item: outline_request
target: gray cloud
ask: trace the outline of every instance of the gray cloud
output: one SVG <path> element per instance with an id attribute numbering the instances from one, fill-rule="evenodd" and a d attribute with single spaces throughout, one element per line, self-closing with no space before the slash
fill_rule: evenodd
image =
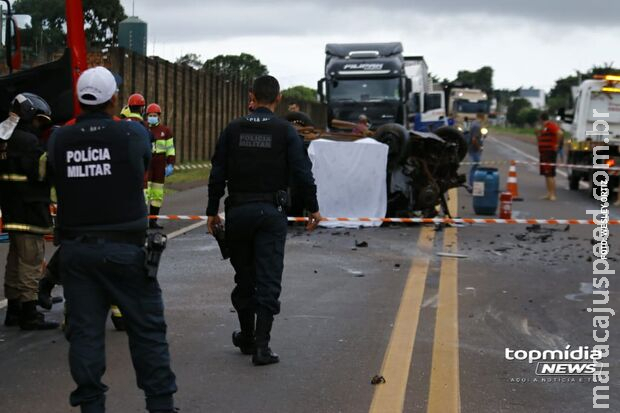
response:
<path id="1" fill-rule="evenodd" d="M 465 25 L 471 19 L 471 30 L 483 33 L 486 26 L 496 24 L 498 18 L 505 25 L 546 25 L 563 31 L 581 27 L 617 27 L 620 14 L 620 1 L 614 0 L 441 0 L 392 0 L 374 1 L 352 0 L 322 0 L 289 2 L 280 0 L 249 1 L 233 0 L 223 2 L 188 0 L 173 2 L 166 0 L 136 0 L 136 13 L 150 24 L 152 31 L 160 41 L 176 41 L 212 38 L 222 39 L 254 34 L 287 36 L 342 33 L 349 30 L 393 28 L 395 24 L 418 24 L 422 21 L 432 25 L 440 21 L 449 30 L 451 20 Z M 131 0 L 121 0 L 127 12 L 131 13 Z M 481 18 L 486 18 L 486 24 L 479 25 Z"/>

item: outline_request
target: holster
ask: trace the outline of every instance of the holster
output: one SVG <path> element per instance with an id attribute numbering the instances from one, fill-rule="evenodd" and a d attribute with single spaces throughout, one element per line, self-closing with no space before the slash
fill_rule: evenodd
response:
<path id="1" fill-rule="evenodd" d="M 167 244 L 167 235 L 160 233 L 153 233 L 149 234 L 148 233 L 145 258 L 145 265 L 147 272 L 147 277 L 154 279 L 156 279 L 161 258 Z"/>

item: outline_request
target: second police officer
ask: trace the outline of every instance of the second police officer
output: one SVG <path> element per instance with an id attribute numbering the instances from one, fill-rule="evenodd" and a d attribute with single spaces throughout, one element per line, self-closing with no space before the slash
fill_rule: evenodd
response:
<path id="1" fill-rule="evenodd" d="M 265 365 L 279 362 L 279 357 L 269 348 L 270 334 L 274 316 L 280 312 L 280 297 L 287 224 L 285 209 L 287 202 L 286 190 L 291 176 L 301 191 L 306 207 L 311 213 L 308 225 L 309 230 L 315 229 L 321 219 L 316 194 L 316 188 L 309 161 L 304 153 L 301 140 L 290 123 L 276 116 L 274 112 L 281 99 L 279 82 L 273 76 L 261 76 L 254 81 L 250 94 L 257 107 L 253 112 L 230 123 L 221 134 L 212 161 L 212 169 L 209 181 L 209 196 L 207 209 L 209 233 L 215 234 L 221 230 L 222 223 L 218 213 L 220 200 L 228 187 L 228 196 L 225 201 L 226 213 L 226 239 L 235 273 L 236 286 L 232 293 L 232 302 L 239 319 L 241 331 L 233 333 L 233 342 L 244 354 L 253 355 L 252 360 L 255 365 Z"/>
<path id="2" fill-rule="evenodd" d="M 57 234 L 60 243 L 59 268 L 67 303 L 68 339 L 70 344 L 69 361 L 72 375 L 77 387 L 70 399 L 72 405 L 81 407 L 82 413 L 100 413 L 105 411 L 105 393 L 108 387 L 101 381 L 105 368 L 105 322 L 111 302 L 117 304 L 124 314 L 131 354 L 138 385 L 146 394 L 146 406 L 149 412 L 174 412 L 173 395 L 176 391 L 175 376 L 171 370 L 161 290 L 157 280 L 145 266 L 147 255 L 144 247 L 148 222 L 143 190 L 143 178 L 152 155 L 147 129 L 137 123 L 115 121 L 112 116 L 115 110 L 117 85 L 113 74 L 101 66 L 83 72 L 77 83 L 77 94 L 83 111 L 74 125 L 61 128 L 54 132 L 48 146 L 49 167 L 58 197 Z"/>

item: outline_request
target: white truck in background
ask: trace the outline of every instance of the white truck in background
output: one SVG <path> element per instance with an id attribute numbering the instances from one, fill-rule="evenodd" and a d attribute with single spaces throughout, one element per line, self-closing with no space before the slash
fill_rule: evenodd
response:
<path id="1" fill-rule="evenodd" d="M 405 75 L 411 80 L 412 88 L 408 101 L 408 118 L 409 128 L 417 131 L 430 132 L 440 127 L 447 125 L 447 121 L 445 99 L 445 94 L 442 88 L 436 91 L 432 79 L 429 73 L 427 64 L 422 56 L 405 56 Z"/>
<path id="2" fill-rule="evenodd" d="M 482 115 L 483 119 L 482 124 L 486 125 L 488 121 L 488 117 L 490 106 L 489 98 L 485 92 L 479 89 L 465 88 L 452 88 L 449 95 L 448 114 L 454 121 L 454 125 L 462 130 L 468 130 L 466 123 L 475 120 L 478 116 Z"/>
<path id="3" fill-rule="evenodd" d="M 598 146 L 608 146 L 608 151 L 597 151 L 597 156 L 607 155 L 609 159 L 604 160 L 610 166 L 620 166 L 620 75 L 602 75 L 584 81 L 580 84 L 575 93 L 573 110 L 569 111 L 560 108 L 560 116 L 563 122 L 562 128 L 570 134 L 568 141 L 567 163 L 575 165 L 584 165 L 584 168 L 571 167 L 569 174 L 569 186 L 571 190 L 578 190 L 580 181 L 584 180 L 591 184 L 593 175 L 595 171 L 591 168 L 593 164 L 594 148 Z M 618 175 L 612 175 L 608 186 L 612 192 L 618 186 Z"/>

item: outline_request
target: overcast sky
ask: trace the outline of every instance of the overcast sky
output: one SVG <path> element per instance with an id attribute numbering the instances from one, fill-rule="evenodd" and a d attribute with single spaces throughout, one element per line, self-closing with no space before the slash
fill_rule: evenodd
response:
<path id="1" fill-rule="evenodd" d="M 228 1 L 194 0 L 135 0 L 135 14 L 148 23 L 149 54 L 155 54 L 172 61 L 186 53 L 197 53 L 206 59 L 221 54 L 250 53 L 266 64 L 271 74 L 280 79 L 283 87 L 301 84 L 316 88 L 316 81 L 323 76 L 325 43 L 401 41 L 406 55 L 423 55 L 433 73 L 440 77 L 453 79 L 459 69 L 474 70 L 487 64 L 495 69 L 494 83 L 496 88 L 538 87 L 549 91 L 556 79 L 579 70 L 584 71 L 596 64 L 613 63 L 620 67 L 620 0 L 312 0 L 283 1 L 279 0 Z M 132 0 L 121 0 L 127 14 L 132 14 Z"/>

